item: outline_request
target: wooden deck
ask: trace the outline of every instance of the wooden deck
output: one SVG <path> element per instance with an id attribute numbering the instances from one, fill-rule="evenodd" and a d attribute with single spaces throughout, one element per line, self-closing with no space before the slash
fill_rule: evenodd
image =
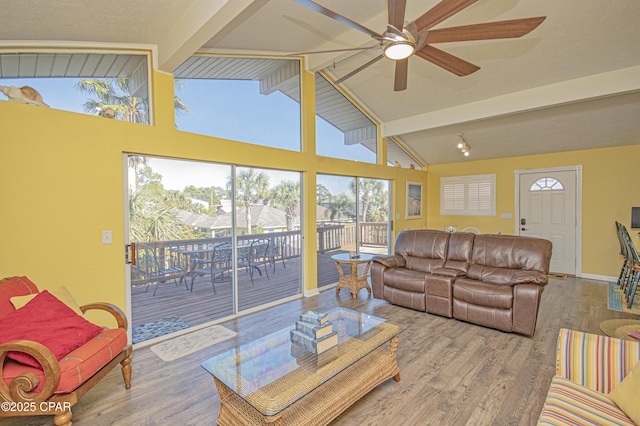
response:
<path id="1" fill-rule="evenodd" d="M 228 277 L 223 281 L 217 280 L 215 284 L 215 295 L 212 286 L 210 276 L 202 276 L 195 279 L 191 293 L 191 278 L 187 278 L 185 283 L 170 281 L 159 284 L 155 295 L 153 294 L 157 284 L 144 285 L 134 288 L 132 292 L 132 326 L 138 326 L 173 316 L 177 317 L 190 326 L 194 326 L 218 320 L 233 315 L 233 297 L 231 281 Z M 240 312 L 293 296 L 302 294 L 302 271 L 300 258 L 285 260 L 286 270 L 281 261 L 276 262 L 275 270 L 268 268 L 268 280 L 263 268 L 262 277 L 255 270 L 253 286 L 249 274 L 245 269 L 238 270 L 238 307 Z M 340 278 L 331 255 L 345 252 L 339 250 L 318 255 L 318 288 L 337 283 Z M 349 273 L 345 267 L 345 273 Z"/>

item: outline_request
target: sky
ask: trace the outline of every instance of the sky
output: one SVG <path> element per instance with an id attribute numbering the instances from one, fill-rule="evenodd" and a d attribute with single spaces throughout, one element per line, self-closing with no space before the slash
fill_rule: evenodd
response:
<path id="1" fill-rule="evenodd" d="M 259 82 L 239 80 L 191 80 L 182 80 L 182 86 L 177 95 L 192 112 L 185 115 L 176 114 L 176 125 L 178 130 L 296 151 L 300 150 L 301 137 L 300 122 L 300 105 L 279 91 L 266 95 L 259 94 Z M 164 160 L 156 158 L 149 163 L 153 170 L 163 176 L 162 182 L 165 188 L 181 190 L 190 185 L 198 187 L 225 186 L 230 166 L 193 162 Z M 0 79 L 0 85 L 20 87 L 26 85 L 33 87 L 42 95 L 44 102 L 57 109 L 84 113 L 83 104 L 89 97 L 75 87 L 78 78 L 26 78 L 20 79 Z M 345 146 L 343 133 L 319 117 L 316 121 L 317 137 L 317 154 L 356 161 L 375 162 L 374 154 L 360 145 Z M 335 195 L 346 191 L 351 178 L 324 176 L 318 176 L 318 183 L 322 183 Z M 300 175 L 296 172 L 281 172 L 273 170 L 266 170 L 273 186 L 284 179 L 295 180 Z M 0 100 L 6 100 L 5 96 L 0 92 Z"/>

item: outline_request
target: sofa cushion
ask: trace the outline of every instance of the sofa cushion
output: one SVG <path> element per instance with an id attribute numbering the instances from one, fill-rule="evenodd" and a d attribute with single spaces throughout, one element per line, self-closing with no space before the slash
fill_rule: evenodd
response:
<path id="1" fill-rule="evenodd" d="M 11 297 L 33 294 L 37 294 L 39 290 L 36 285 L 24 276 L 21 277 L 15 276 L 6 279 L 0 282 L 0 318 L 3 318 L 7 315 L 15 311 L 15 309 L 10 300 Z"/>
<path id="2" fill-rule="evenodd" d="M 385 286 L 391 287 L 412 292 L 425 293 L 425 278 L 426 274 L 423 272 L 406 269 L 387 269 L 384 273 L 384 280 Z"/>
<path id="3" fill-rule="evenodd" d="M 458 271 L 459 275 L 465 275 L 468 270 L 470 264 L 475 235 L 470 233 L 455 232 L 450 235 L 447 258 L 445 264 L 445 268 Z"/>
<path id="4" fill-rule="evenodd" d="M 89 322 L 75 312 L 48 292 L 44 290 L 25 306 L 0 319 L 0 343 L 16 340 L 31 340 L 42 344 L 49 349 L 58 360 L 80 346 L 103 330 L 96 325 Z M 27 353 L 11 351 L 6 356 L 20 362 L 38 368 L 41 364 L 33 357 Z"/>
<path id="5" fill-rule="evenodd" d="M 450 233 L 449 232 L 433 230 L 411 230 L 400 232 L 396 240 L 395 249 L 395 254 L 405 257 L 406 263 L 405 267 L 412 270 L 426 272 L 431 272 L 433 269 L 443 267 L 445 262 L 447 253 Z"/>
<path id="6" fill-rule="evenodd" d="M 476 235 L 474 241 L 471 262 L 467 273 L 467 277 L 478 280 L 500 284 L 509 284 L 516 273 L 524 270 L 539 272 L 547 276 L 552 249 L 550 241 L 542 239 L 518 236 L 494 235 Z"/>
<path id="7" fill-rule="evenodd" d="M 556 375 L 552 381 L 538 423 L 540 425 L 635 425 L 606 395 L 589 389 L 562 377 Z"/>
<path id="8" fill-rule="evenodd" d="M 559 333 L 556 354 L 556 374 L 569 379 L 591 389 L 607 394 L 617 386 L 640 359 L 640 345 L 621 339 L 562 328 Z"/>
<path id="9" fill-rule="evenodd" d="M 377 255 L 372 258 L 372 262 L 378 263 L 388 268 L 400 268 L 405 267 L 405 258 L 399 255 Z"/>
<path id="10" fill-rule="evenodd" d="M 67 393 L 74 390 L 92 376 L 120 353 L 127 343 L 126 331 L 120 327 L 116 329 L 104 330 L 87 342 L 64 357 L 59 362 L 61 377 L 55 393 Z M 8 386 L 12 379 L 25 372 L 33 372 L 40 378 L 40 382 L 34 391 L 38 392 L 42 389 L 44 382 L 44 372 L 40 369 L 9 360 L 4 364 L 3 373 L 5 382 Z"/>
<path id="11" fill-rule="evenodd" d="M 608 396 L 625 414 L 637 424 L 640 424 L 640 405 L 637 397 L 640 395 L 640 362 L 636 364 L 636 365 L 623 380 Z"/>
<path id="12" fill-rule="evenodd" d="M 453 298 L 462 301 L 475 305 L 505 309 L 511 309 L 513 305 L 513 294 L 512 287 L 508 285 L 493 284 L 464 278 L 459 278 L 454 281 L 453 288 Z"/>

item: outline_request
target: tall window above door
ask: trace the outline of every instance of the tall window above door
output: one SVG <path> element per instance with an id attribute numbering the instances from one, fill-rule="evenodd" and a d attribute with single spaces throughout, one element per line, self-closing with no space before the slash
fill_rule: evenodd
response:
<path id="1" fill-rule="evenodd" d="M 316 87 L 316 155 L 370 163 L 377 163 L 377 125 L 320 74 L 316 73 L 315 81 Z"/>
<path id="2" fill-rule="evenodd" d="M 188 107 L 191 113 L 182 115 L 176 113 L 176 126 L 178 130 L 237 141 L 300 152 L 301 148 L 300 67 L 299 60 L 269 58 L 246 58 L 211 56 L 193 56 L 178 67 L 174 74 L 177 84 L 176 94 Z"/>
<path id="3" fill-rule="evenodd" d="M 100 115 L 118 120 L 150 125 L 151 116 L 149 108 L 149 57 L 147 53 L 131 51 L 94 51 L 90 52 L 66 51 L 43 51 L 41 52 L 0 52 L 0 86 L 5 86 L 0 95 L 1 100 L 11 99 L 28 103 L 21 97 L 23 93 L 28 100 L 32 98 L 37 101 L 31 103 L 56 109 L 93 115 Z"/>

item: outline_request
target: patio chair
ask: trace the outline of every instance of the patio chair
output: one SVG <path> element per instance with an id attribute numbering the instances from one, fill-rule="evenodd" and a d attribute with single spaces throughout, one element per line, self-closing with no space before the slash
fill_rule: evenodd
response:
<path id="1" fill-rule="evenodd" d="M 187 271 L 182 266 L 176 265 L 175 266 L 170 254 L 166 256 L 164 248 L 160 248 L 157 254 L 155 248 L 147 251 L 148 256 L 150 257 L 151 263 L 155 268 L 149 272 L 155 280 L 148 283 L 145 293 L 148 289 L 148 284 L 157 283 L 153 293 L 154 297 L 160 284 L 173 280 L 176 285 L 178 285 L 178 278 L 180 282 L 182 282 Z M 185 285 L 188 291 L 189 288 L 185 280 Z"/>
<path id="2" fill-rule="evenodd" d="M 284 237 L 277 237 L 271 239 L 270 246 L 267 256 L 269 258 L 269 262 L 273 268 L 272 273 L 275 273 L 276 261 L 279 259 L 282 263 L 283 266 L 286 270 L 286 265 L 284 255 L 286 242 Z"/>
<path id="3" fill-rule="evenodd" d="M 264 265 L 264 269 L 268 280 L 269 279 L 267 267 L 267 264 L 270 264 L 270 260 L 268 256 L 270 243 L 270 239 L 266 238 L 258 239 L 252 241 L 248 250 L 248 251 L 238 254 L 238 267 L 244 267 L 248 269 L 250 275 L 252 286 L 254 282 L 253 278 L 255 269 L 262 277 L 262 273 L 260 267 Z"/>
<path id="4" fill-rule="evenodd" d="M 216 294 L 215 283 L 216 277 L 220 277 L 222 281 L 224 278 L 224 274 L 232 269 L 232 244 L 228 242 L 216 245 L 213 249 L 213 253 L 211 258 L 206 259 L 207 265 L 192 271 L 191 292 L 193 292 L 193 285 L 196 278 L 198 276 L 210 275 L 214 294 Z"/>

